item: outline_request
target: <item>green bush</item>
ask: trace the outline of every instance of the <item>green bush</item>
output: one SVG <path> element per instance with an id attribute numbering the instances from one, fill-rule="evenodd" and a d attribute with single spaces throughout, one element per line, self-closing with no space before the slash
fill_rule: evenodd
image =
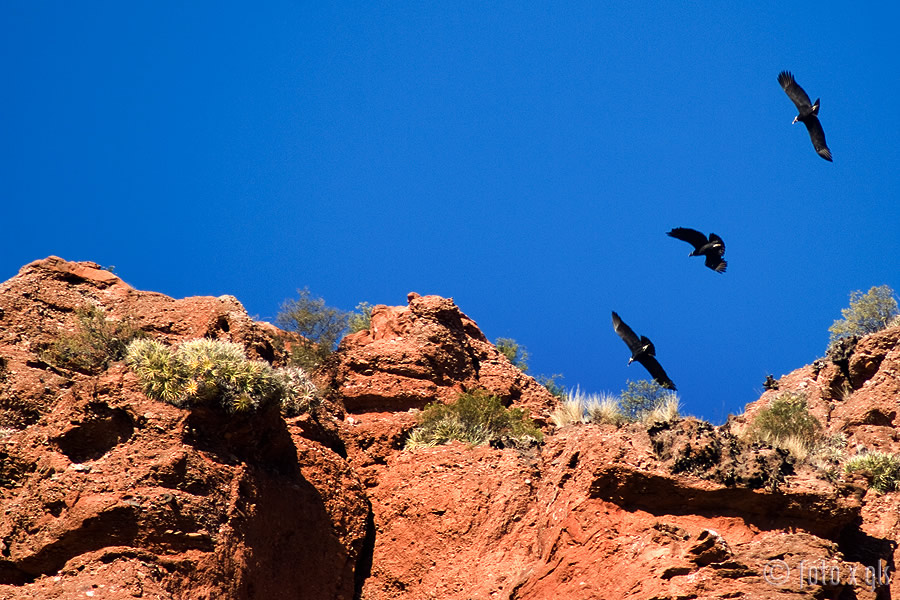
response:
<path id="1" fill-rule="evenodd" d="M 900 312 L 894 292 L 888 285 L 874 286 L 865 294 L 858 290 L 850 293 L 850 307 L 841 310 L 844 319 L 837 320 L 829 327 L 830 337 L 829 346 L 841 338 L 856 336 L 861 336 L 873 333 L 887 328 Z"/>
<path id="2" fill-rule="evenodd" d="M 515 366 L 520 369 L 523 373 L 527 373 L 529 369 L 527 362 L 530 356 L 526 348 L 522 346 L 512 338 L 497 338 L 494 345 L 498 351 L 502 354 Z M 554 396 L 564 402 L 567 394 L 565 387 L 557 381 L 564 378 L 562 374 L 554 374 L 549 376 L 545 375 L 533 375 L 534 379 L 543 386 Z"/>
<path id="3" fill-rule="evenodd" d="M 512 338 L 501 338 L 496 339 L 494 346 L 502 354 L 515 366 L 523 372 L 528 372 L 528 367 L 527 362 L 529 355 L 525 347 L 520 345 Z"/>
<path id="4" fill-rule="evenodd" d="M 521 408 L 505 408 L 498 397 L 481 390 L 461 394 L 455 402 L 448 405 L 438 402 L 426 406 L 419 417 L 419 425 L 408 438 L 405 447 L 409 449 L 434 446 L 457 440 L 473 445 L 487 444 L 502 436 L 507 436 L 518 442 L 542 439 L 542 433 L 534 425 Z"/>
<path id="5" fill-rule="evenodd" d="M 277 324 L 288 331 L 296 332 L 302 339 L 293 347 L 291 359 L 294 364 L 308 370 L 318 367 L 334 350 L 348 326 L 348 313 L 339 309 L 327 306 L 322 298 L 312 296 L 308 289 L 298 290 L 299 298 L 285 301 L 276 319 Z"/>
<path id="6" fill-rule="evenodd" d="M 45 360 L 56 366 L 88 373 L 95 373 L 108 367 L 109 363 L 122 359 L 125 355 L 128 344 L 134 339 L 143 335 L 128 319 L 119 321 L 108 319 L 102 307 L 89 303 L 75 310 L 77 326 L 74 334 L 63 334 L 47 349 L 43 353 Z"/>
<path id="7" fill-rule="evenodd" d="M 770 404 L 756 413 L 750 428 L 751 438 L 781 448 L 788 450 L 798 458 L 804 458 L 808 452 L 816 446 L 822 427 L 819 421 L 808 411 L 805 395 L 788 390 L 772 400 Z"/>
<path id="8" fill-rule="evenodd" d="M 554 396 L 562 401 L 566 399 L 568 393 L 566 389 L 558 380 L 563 379 L 563 374 L 554 374 L 549 376 L 543 375 L 539 375 L 535 376 L 536 381 L 543 386 Z"/>
<path id="9" fill-rule="evenodd" d="M 645 380 L 638 381 L 628 381 L 626 390 L 621 391 L 619 399 L 622 410 L 628 420 L 641 420 L 648 414 L 656 409 L 672 402 L 672 398 L 677 398 L 675 392 L 665 388 L 655 381 Z"/>
<path id="10" fill-rule="evenodd" d="M 371 325 L 371 316 L 374 306 L 367 302 L 360 302 L 356 308 L 357 312 L 351 312 L 348 316 L 348 327 L 350 334 L 369 329 Z"/>
<path id="11" fill-rule="evenodd" d="M 273 401 L 280 402 L 284 413 L 295 414 L 309 407 L 315 396 L 315 388 L 300 368 L 275 369 L 266 362 L 249 360 L 239 344 L 220 340 L 200 339 L 183 342 L 173 349 L 155 340 L 137 339 L 127 347 L 126 363 L 137 373 L 145 393 L 150 397 L 181 407 L 190 407 L 200 404 L 217 404 L 229 412 L 244 412 L 258 409 Z"/>
<path id="12" fill-rule="evenodd" d="M 886 493 L 900 489 L 900 460 L 898 456 L 877 451 L 873 451 L 862 455 L 855 456 L 846 463 L 845 468 L 846 472 L 851 473 L 859 471 L 865 473 L 870 479 L 870 487 L 882 493 Z"/>

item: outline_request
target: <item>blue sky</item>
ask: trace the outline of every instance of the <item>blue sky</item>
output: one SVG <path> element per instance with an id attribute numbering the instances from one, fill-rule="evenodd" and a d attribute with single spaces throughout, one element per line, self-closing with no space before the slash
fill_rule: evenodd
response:
<path id="1" fill-rule="evenodd" d="M 301 286 L 347 310 L 361 301 L 399 305 L 409 291 L 450 296 L 492 338 L 513 337 L 530 350 L 532 373 L 563 373 L 564 384 L 592 391 L 620 391 L 628 380 L 647 377 L 611 328 L 610 310 L 655 342 L 659 359 L 679 388 L 685 412 L 719 422 L 759 396 L 766 374 L 782 375 L 824 354 L 830 326 L 852 291 L 886 283 L 898 290 L 898 116 L 890 103 L 900 95 L 897 10 L 842 3 L 725 2 L 421 3 L 230 3 L 3 3 L 0 7 L 0 195 L 3 199 L 0 278 L 12 277 L 23 264 L 49 255 L 110 265 L 133 286 L 176 296 L 234 294 L 256 316 L 270 320 Z M 788 68 L 813 99 L 822 97 L 820 116 L 835 163 L 820 159 L 775 77 Z M 679 225 L 717 233 L 725 239 L 729 272 L 718 276 L 664 232 Z"/>

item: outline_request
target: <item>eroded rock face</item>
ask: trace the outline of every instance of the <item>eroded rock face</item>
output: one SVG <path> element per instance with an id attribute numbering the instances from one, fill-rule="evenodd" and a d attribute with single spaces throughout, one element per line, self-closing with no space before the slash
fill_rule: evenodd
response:
<path id="1" fill-rule="evenodd" d="M 331 387 L 337 391 L 349 413 L 390 411 L 394 412 L 423 407 L 433 401 L 452 402 L 464 390 L 484 389 L 503 398 L 506 403 L 527 409 L 538 424 L 545 424 L 556 401 L 546 389 L 509 362 L 485 337 L 475 323 L 448 298 L 410 294 L 407 307 L 376 306 L 373 310 L 370 329 L 346 336 L 334 358 Z"/>
<path id="2" fill-rule="evenodd" d="M 900 327 L 894 327 L 858 339 L 854 338 L 845 343 L 838 343 L 829 354 L 830 359 L 800 368 L 780 378 L 778 390 L 766 391 L 758 401 L 748 405 L 739 427 L 751 421 L 754 414 L 785 391 L 801 392 L 806 398 L 810 411 L 832 433 L 846 434 L 851 446 L 863 443 L 869 450 L 878 449 L 895 453 L 900 452 L 900 438 L 897 433 L 900 422 L 900 409 L 896 400 L 900 395 Z"/>
<path id="3" fill-rule="evenodd" d="M 784 598 L 825 597 L 839 589 L 800 580 L 801 562 L 822 559 L 841 568 L 845 583 L 851 570 L 865 571 L 858 558 L 849 558 L 838 540 L 860 516 L 861 498 L 807 477 L 786 477 L 779 491 L 730 486 L 687 474 L 672 475 L 670 462 L 659 460 L 647 431 L 637 424 L 618 430 L 610 426 L 569 427 L 550 437 L 539 454 L 469 447 L 458 444 L 398 454 L 390 458 L 371 494 L 377 531 L 373 571 L 364 588 L 364 598 L 514 598 L 518 599 L 567 598 Z M 795 577 L 782 583 L 766 580 L 767 569 L 786 563 Z M 864 585 L 846 587 L 859 598 L 876 598 Z"/>
<path id="4" fill-rule="evenodd" d="M 345 337 L 325 369 L 326 387 L 332 391 L 331 397 L 343 410 L 342 434 L 350 461 L 368 487 L 376 485 L 379 473 L 390 456 L 401 451 L 406 437 L 417 422 L 413 409 L 420 409 L 432 402 L 452 402 L 464 391 L 482 389 L 501 397 L 505 404 L 524 409 L 539 426 L 548 427 L 549 415 L 557 401 L 548 390 L 517 368 L 488 341 L 475 323 L 459 309 L 451 299 L 410 293 L 407 306 L 376 306 L 373 310 L 369 329 Z"/>
<path id="5" fill-rule="evenodd" d="M 25 266 L 18 276 L 0 285 L 0 418 L 4 427 L 0 434 L 0 598 L 169 598 L 176 599 L 267 598 L 352 598 L 361 584 L 357 579 L 370 521 L 369 503 L 359 480 L 342 456 L 304 433 L 321 427 L 307 417 L 286 423 L 276 408 L 250 415 L 228 415 L 208 409 L 183 410 L 145 397 L 133 373 L 118 362 L 95 377 L 49 365 L 41 354 L 61 332 L 75 330 L 75 309 L 90 301 L 104 308 L 110 319 L 129 319 L 147 334 L 169 342 L 204 336 L 241 342 L 252 356 L 278 362 L 283 356 L 276 328 L 252 320 L 232 297 L 175 299 L 136 290 L 92 263 L 71 263 L 53 257 Z"/>
<path id="6" fill-rule="evenodd" d="M 785 391 L 800 392 L 805 395 L 810 411 L 825 426 L 823 436 L 842 436 L 845 440 L 844 458 L 875 450 L 895 454 L 900 453 L 900 404 L 900 326 L 837 344 L 827 360 L 803 367 L 781 377 L 778 391 L 768 391 L 757 401 L 747 406 L 745 413 L 734 421 L 732 430 L 741 430 L 747 427 L 756 413 Z M 876 566 L 879 559 L 886 561 L 891 568 L 900 563 L 900 500 L 897 493 L 883 495 L 869 489 L 863 497 L 859 526 L 846 531 L 842 538 L 842 546 L 847 554 L 870 566 Z M 866 488 L 866 475 L 839 473 L 842 479 Z M 890 597 L 900 595 L 900 579 L 890 585 Z"/>

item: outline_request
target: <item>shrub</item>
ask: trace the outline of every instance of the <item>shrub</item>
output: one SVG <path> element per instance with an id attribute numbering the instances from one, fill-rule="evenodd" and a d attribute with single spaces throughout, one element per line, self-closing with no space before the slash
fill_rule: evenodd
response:
<path id="1" fill-rule="evenodd" d="M 522 346 L 512 338 L 497 338 L 494 344 L 496 349 L 502 353 L 513 365 L 520 369 L 523 373 L 527 373 L 529 369 L 527 362 L 530 356 L 526 348 Z M 534 375 L 534 379 L 543 386 L 554 396 L 563 401 L 566 399 L 566 391 L 564 386 L 556 380 L 564 378 L 562 374 L 554 374 L 549 376 L 545 375 Z"/>
<path id="2" fill-rule="evenodd" d="M 647 425 L 673 421 L 679 418 L 680 401 L 676 393 L 657 385 L 662 392 L 651 397 L 642 395 L 658 391 L 654 387 L 629 382 L 629 390 L 631 394 L 628 398 L 633 410 L 630 414 L 623 408 L 623 400 L 607 393 L 597 394 L 588 394 L 581 391 L 579 387 L 566 393 L 566 397 L 551 415 L 551 421 L 558 427 L 581 423 L 611 424 L 618 427 L 626 423 L 638 420 Z"/>
<path id="3" fill-rule="evenodd" d="M 551 415 L 551 420 L 558 428 L 573 424 L 586 423 L 609 424 L 620 426 L 628 420 L 622 411 L 617 398 L 608 394 L 589 394 L 582 392 L 578 386 L 573 390 L 567 392 L 566 397 Z"/>
<path id="4" fill-rule="evenodd" d="M 839 466 L 844 462 L 846 455 L 847 439 L 845 435 L 838 433 L 839 434 L 827 435 L 819 438 L 817 442 L 813 448 L 809 450 L 807 459 L 809 463 L 820 471 L 829 481 L 836 481 L 839 476 Z"/>
<path id="5" fill-rule="evenodd" d="M 312 369 L 320 365 L 333 351 L 348 326 L 348 313 L 326 305 L 324 299 L 311 296 L 308 289 L 298 290 L 299 298 L 294 300 L 288 300 L 283 303 L 281 311 L 276 318 L 277 324 L 286 330 L 296 332 L 302 338 L 292 349 L 292 362 L 304 369 Z"/>
<path id="6" fill-rule="evenodd" d="M 554 396 L 563 401 L 567 398 L 567 391 L 564 386 L 557 381 L 559 379 L 563 379 L 563 374 L 555 374 L 550 376 L 540 375 L 535 376 L 536 381 L 543 386 Z"/>
<path id="7" fill-rule="evenodd" d="M 678 420 L 680 415 L 680 401 L 678 397 L 675 393 L 669 393 L 663 400 L 652 409 L 644 414 L 641 420 L 646 425 L 650 425 L 662 423 L 667 423 Z"/>
<path id="8" fill-rule="evenodd" d="M 560 428 L 575 424 L 580 424 L 586 422 L 585 406 L 577 400 L 567 399 L 563 399 L 550 415 L 551 422 L 558 428 Z"/>
<path id="9" fill-rule="evenodd" d="M 229 412 L 243 412 L 259 409 L 270 402 L 279 401 L 284 412 L 291 414 L 308 407 L 315 396 L 315 388 L 300 368 L 275 369 L 266 362 L 248 360 L 240 344 L 220 340 L 200 339 L 183 342 L 173 349 L 155 340 L 137 339 L 128 346 L 126 361 L 137 374 L 145 393 L 150 397 L 181 407 L 190 407 L 200 404 L 217 404 Z"/>
<path id="10" fill-rule="evenodd" d="M 887 327 L 900 313 L 894 291 L 887 285 L 873 287 L 865 294 L 858 290 L 850 293 L 850 307 L 841 310 L 844 319 L 836 320 L 829 329 L 831 335 L 829 345 L 834 344 L 838 339 L 854 336 L 861 336 L 879 331 Z"/>
<path id="11" fill-rule="evenodd" d="M 404 448 L 409 449 L 434 446 L 447 443 L 453 440 L 463 441 L 471 445 L 482 445 L 504 436 L 523 443 L 529 440 L 542 440 L 542 433 L 534 425 L 521 408 L 504 408 L 499 397 L 480 390 L 462 393 L 454 403 L 447 405 L 437 402 L 427 405 L 419 417 L 419 426 L 411 433 Z"/>
<path id="12" fill-rule="evenodd" d="M 862 455 L 855 456 L 846 463 L 845 468 L 846 472 L 850 473 L 858 471 L 865 473 L 870 480 L 870 487 L 881 493 L 886 493 L 900 489 L 900 460 L 898 456 L 877 451 L 873 451 Z"/>
<path id="13" fill-rule="evenodd" d="M 513 338 L 498 338 L 494 344 L 497 350 L 501 352 L 512 364 L 524 372 L 528 372 L 528 367 L 527 362 L 529 355 L 525 347 L 519 345 Z"/>
<path id="14" fill-rule="evenodd" d="M 361 302 L 356 306 L 357 312 L 348 313 L 348 327 L 350 334 L 369 329 L 371 325 L 371 316 L 373 307 L 374 306 L 367 302 Z"/>
<path id="15" fill-rule="evenodd" d="M 822 428 L 818 420 L 808 411 L 805 396 L 801 393 L 787 391 L 773 399 L 771 403 L 756 414 L 750 429 L 751 439 L 764 442 L 776 447 L 787 450 L 800 459 L 805 458 L 807 453 L 814 448 Z"/>
<path id="16" fill-rule="evenodd" d="M 642 420 L 645 416 L 658 407 L 668 402 L 676 396 L 675 392 L 665 388 L 655 381 L 641 380 L 636 382 L 632 381 L 627 381 L 627 389 L 620 392 L 620 402 L 623 412 L 629 420 Z"/>
<path id="17" fill-rule="evenodd" d="M 128 343 L 144 334 L 127 319 L 120 321 L 108 319 L 102 307 L 89 303 L 76 309 L 77 324 L 75 334 L 63 334 L 43 353 L 44 359 L 56 366 L 88 373 L 94 373 L 106 368 L 112 362 L 122 359 L 125 355 Z"/>

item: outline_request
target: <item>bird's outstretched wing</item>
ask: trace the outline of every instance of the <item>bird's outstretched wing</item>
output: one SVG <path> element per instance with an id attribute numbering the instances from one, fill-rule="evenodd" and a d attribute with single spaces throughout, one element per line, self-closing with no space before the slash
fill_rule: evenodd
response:
<path id="1" fill-rule="evenodd" d="M 833 162 L 831 153 L 826 144 L 824 131 L 818 118 L 814 115 L 810 115 L 805 121 L 811 140 L 817 153 L 826 160 Z"/>
<path id="2" fill-rule="evenodd" d="M 778 76 L 778 82 L 799 110 L 808 109 L 812 106 L 810 99 L 806 92 L 798 85 L 789 71 L 782 71 Z"/>
<path id="3" fill-rule="evenodd" d="M 612 319 L 614 330 L 629 348 L 633 355 L 642 348 L 642 344 L 640 340 L 633 330 L 625 323 L 621 319 L 617 313 L 613 310 L 612 315 Z"/>
<path id="4" fill-rule="evenodd" d="M 672 237 L 689 243 L 695 247 L 698 250 L 708 242 L 707 237 L 699 231 L 688 228 L 679 227 L 671 230 L 666 234 Z"/>
<path id="5" fill-rule="evenodd" d="M 725 273 L 727 266 L 727 262 L 719 256 L 708 254 L 705 257 L 705 266 L 719 273 Z"/>
<path id="6" fill-rule="evenodd" d="M 724 254 L 725 250 L 725 246 L 724 242 L 721 237 L 714 233 L 709 233 L 709 243 L 719 243 L 720 247 L 718 252 L 720 256 Z"/>
<path id="7" fill-rule="evenodd" d="M 650 374 L 661 386 L 672 390 L 676 390 L 675 384 L 670 379 L 661 365 L 655 357 L 647 355 L 641 355 L 636 360 L 642 364 Z"/>

